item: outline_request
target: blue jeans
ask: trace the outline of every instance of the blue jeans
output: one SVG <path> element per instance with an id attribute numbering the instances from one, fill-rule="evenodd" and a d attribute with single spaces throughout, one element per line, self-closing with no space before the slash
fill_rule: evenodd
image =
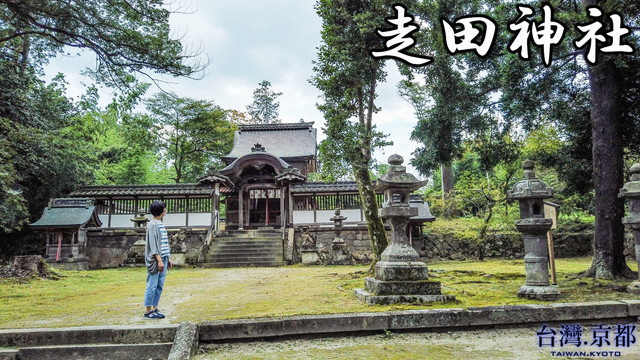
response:
<path id="1" fill-rule="evenodd" d="M 162 272 L 158 272 L 154 274 L 148 274 L 144 299 L 144 306 L 152 306 L 157 307 L 162 293 L 165 280 L 169 265 L 169 258 L 170 257 L 166 256 L 161 258 L 164 265 L 164 268 Z"/>

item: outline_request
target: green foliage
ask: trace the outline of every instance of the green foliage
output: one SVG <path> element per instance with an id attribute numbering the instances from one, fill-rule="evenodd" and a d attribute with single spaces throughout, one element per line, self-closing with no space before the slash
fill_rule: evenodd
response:
<path id="1" fill-rule="evenodd" d="M 376 85 L 385 80 L 384 62 L 373 59 L 369 54 L 369 50 L 384 48 L 384 43 L 375 31 L 379 28 L 388 27 L 384 20 L 391 8 L 389 1 L 367 1 L 321 0 L 316 3 L 316 10 L 323 22 L 322 43 L 318 49 L 317 60 L 313 60 L 315 76 L 309 81 L 322 92 L 322 101 L 318 106 L 327 121 L 327 127 L 323 129 L 328 138 L 320 143 L 319 154 L 322 172 L 334 178 L 340 178 L 348 172 L 349 167 L 356 166 L 369 169 L 372 150 L 388 144 L 383 134 L 375 129 L 372 115 L 380 110 L 374 103 L 376 96 Z"/>
<path id="2" fill-rule="evenodd" d="M 271 82 L 264 80 L 259 83 L 259 87 L 253 91 L 253 102 L 246 107 L 247 113 L 250 117 L 252 123 L 262 124 L 271 123 L 279 123 L 282 121 L 278 119 L 279 113 L 279 103 L 276 99 L 283 94 L 280 92 L 276 92 L 271 89 Z"/>
<path id="3" fill-rule="evenodd" d="M 0 2 L 0 41 L 7 55 L 15 59 L 22 73 L 27 67 L 46 63 L 47 59 L 66 51 L 70 48 L 91 50 L 96 56 L 96 68 L 91 71 L 98 79 L 108 84 L 123 86 L 128 85 L 128 74 L 139 73 L 150 77 L 152 73 L 179 76 L 188 76 L 202 69 L 201 65 L 193 61 L 196 54 L 185 54 L 180 39 L 171 38 L 169 20 L 170 12 L 162 0 L 142 1 L 138 0 L 128 1 L 119 0 L 90 2 L 74 0 L 70 1 L 4 1 Z"/>
<path id="4" fill-rule="evenodd" d="M 82 181 L 90 176 L 88 165 L 82 155 L 81 138 L 65 131 L 75 110 L 71 101 L 64 96 L 65 90 L 64 80 L 59 75 L 48 86 L 41 82 L 30 72 L 20 73 L 13 63 L 0 59 L 0 88 L 8 90 L 0 92 L 0 151 L 2 158 L 0 170 L 0 193 L 2 212 L 0 223 L 0 234 L 19 229 L 28 219 L 38 217 L 50 197 L 58 196 L 72 190 L 77 181 Z"/>
<path id="5" fill-rule="evenodd" d="M 157 145 L 166 163 L 170 164 L 174 173 L 173 179 L 176 183 L 187 182 L 195 182 L 198 177 L 203 175 L 208 167 L 220 166 L 219 158 L 230 151 L 236 126 L 231 124 L 226 118 L 227 112 L 209 101 L 178 97 L 174 94 L 158 93 L 151 99 L 147 101 L 147 107 L 150 112 L 151 128 L 157 140 Z"/>
<path id="6" fill-rule="evenodd" d="M 380 110 L 375 104 L 377 84 L 385 80 L 384 62 L 370 57 L 370 50 L 384 48 L 384 43 L 375 30 L 388 27 L 384 20 L 391 8 L 393 2 L 386 0 L 317 0 L 315 8 L 317 13 L 322 20 L 322 43 L 318 48 L 317 59 L 313 61 L 315 74 L 309 81 L 323 93 L 318 108 L 323 114 L 327 124 L 324 130 L 327 138 L 321 142 L 319 149 L 320 170 L 326 178 L 338 179 L 345 176 L 350 169 L 357 184 L 373 250 L 377 259 L 387 245 L 386 232 L 379 216 L 371 179 L 372 151 L 388 144 L 384 134 L 377 130 L 373 122 L 373 116 Z"/>

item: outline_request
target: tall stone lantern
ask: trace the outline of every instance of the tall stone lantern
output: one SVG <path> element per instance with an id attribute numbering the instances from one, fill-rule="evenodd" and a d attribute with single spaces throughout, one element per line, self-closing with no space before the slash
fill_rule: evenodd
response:
<path id="1" fill-rule="evenodd" d="M 514 185 L 512 190 L 507 191 L 507 199 L 519 201 L 520 215 L 521 219 L 516 220 L 515 224 L 518 231 L 522 233 L 525 253 L 524 259 L 525 263 L 526 283 L 519 289 L 518 296 L 525 298 L 550 301 L 557 300 L 560 295 L 560 291 L 549 283 L 549 267 L 548 246 L 546 234 L 552 226 L 552 220 L 544 218 L 544 200 L 553 197 L 553 190 L 542 181 L 536 177 L 534 170 L 534 161 L 526 160 L 522 165 L 524 172 L 524 179 Z"/>
<path id="2" fill-rule="evenodd" d="M 454 300 L 454 296 L 442 295 L 440 282 L 428 281 L 428 269 L 424 262 L 419 261 L 419 256 L 409 242 L 407 235 L 407 227 L 411 217 L 418 215 L 418 209 L 410 206 L 410 193 L 426 184 L 426 181 L 418 181 L 413 175 L 406 172 L 406 167 L 402 165 L 403 159 L 400 155 L 394 154 L 389 159 L 389 171 L 378 180 L 374 190 L 383 191 L 384 200 L 380 214 L 391 226 L 392 233 L 391 242 L 381 255 L 381 260 L 376 263 L 375 270 L 375 277 L 365 277 L 365 289 L 355 289 L 356 296 L 369 304 L 381 304 L 427 302 Z"/>
<path id="3" fill-rule="evenodd" d="M 634 234 L 636 260 L 640 266 L 640 164 L 636 163 L 630 168 L 631 178 L 629 182 L 625 183 L 619 193 L 619 197 L 627 199 L 629 204 L 629 216 L 624 217 L 622 221 L 628 229 L 632 230 Z M 640 294 L 640 280 L 636 280 L 627 287 L 628 292 L 636 294 Z"/>

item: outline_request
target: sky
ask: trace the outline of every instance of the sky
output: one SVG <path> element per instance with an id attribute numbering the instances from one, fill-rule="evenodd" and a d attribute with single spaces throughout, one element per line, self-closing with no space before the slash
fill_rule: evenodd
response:
<path id="1" fill-rule="evenodd" d="M 318 131 L 319 141 L 325 138 L 322 129 L 325 120 L 316 107 L 321 93 L 308 81 L 313 75 L 313 61 L 321 41 L 321 20 L 315 13 L 313 0 L 178 0 L 172 6 L 181 10 L 170 18 L 173 36 L 181 38 L 187 51 L 202 51 L 201 59 L 210 63 L 199 80 L 180 78 L 162 78 L 172 83 L 162 85 L 165 90 L 172 91 L 180 96 L 212 101 L 222 108 L 243 111 L 252 102 L 252 93 L 264 79 L 270 81 L 274 91 L 283 93 L 278 99 L 280 106 L 280 119 L 284 122 L 313 121 Z M 386 163 L 389 156 L 396 153 L 404 158 L 409 171 L 419 175 L 408 163 L 418 144 L 408 139 L 416 122 L 412 106 L 398 95 L 396 87 L 401 78 L 393 62 L 388 62 L 386 68 L 388 75 L 386 83 L 379 84 L 377 104 L 383 109 L 374 116 L 374 122 L 395 144 L 373 154 L 379 162 Z M 59 72 L 64 73 L 69 84 L 68 95 L 76 99 L 84 93 L 85 85 L 91 84 L 92 80 L 79 74 L 82 68 L 94 66 L 95 58 L 90 52 L 78 55 L 61 56 L 51 61 L 46 70 L 49 79 Z M 100 89 L 102 103 L 107 104 L 112 96 L 110 89 Z M 152 87 L 148 94 L 158 91 Z"/>

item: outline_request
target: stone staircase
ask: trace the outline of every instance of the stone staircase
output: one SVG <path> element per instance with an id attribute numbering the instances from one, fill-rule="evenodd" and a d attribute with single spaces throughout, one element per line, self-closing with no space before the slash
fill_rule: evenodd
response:
<path id="1" fill-rule="evenodd" d="M 132 360 L 165 359 L 170 357 L 176 331 L 177 325 L 167 325 L 94 327 L 44 329 L 0 330 L 0 360 L 48 360 L 99 359 Z"/>
<path id="2" fill-rule="evenodd" d="M 222 268 L 233 267 L 269 267 L 286 265 L 284 258 L 284 249 L 280 231 L 271 229 L 257 230 L 232 230 L 226 231 L 222 234 L 215 237 L 205 258 L 205 262 L 201 266 L 208 267 Z"/>

